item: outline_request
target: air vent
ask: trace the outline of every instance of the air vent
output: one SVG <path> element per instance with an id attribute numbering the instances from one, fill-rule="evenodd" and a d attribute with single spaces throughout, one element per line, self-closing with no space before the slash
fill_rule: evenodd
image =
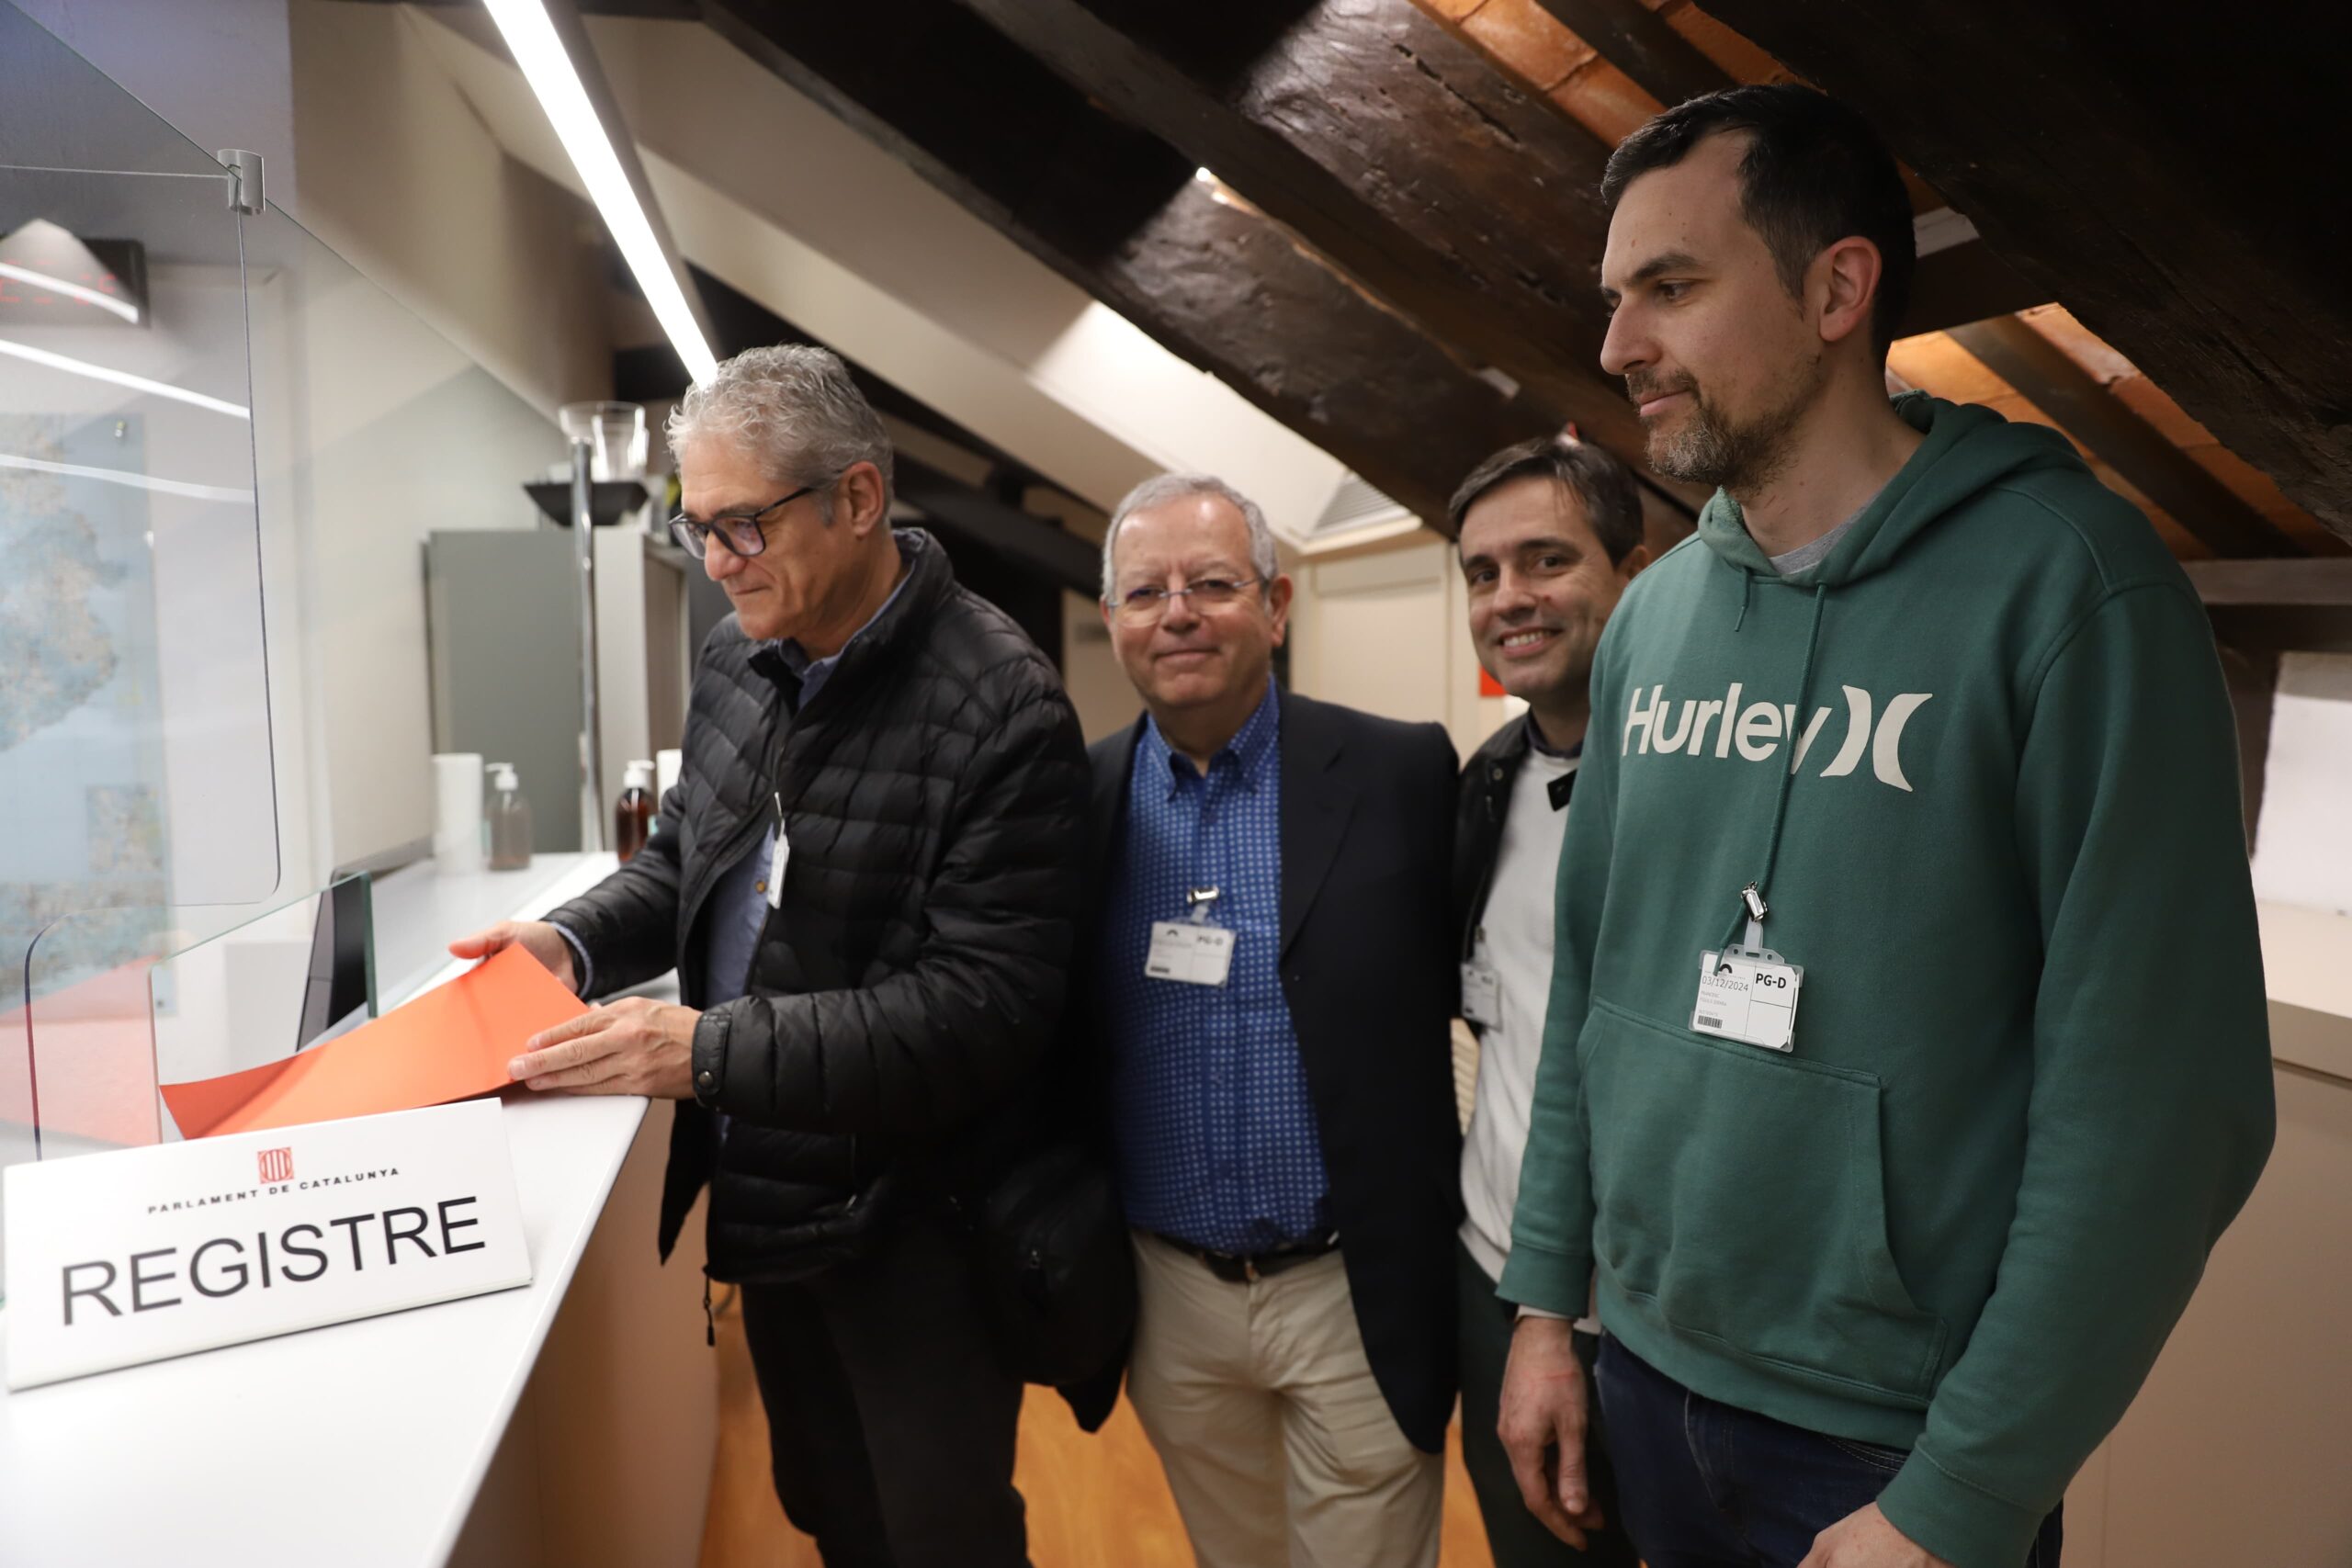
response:
<path id="1" fill-rule="evenodd" d="M 1413 513 L 1356 474 L 1346 471 L 1311 531 L 1310 539 L 1320 541 L 1360 530 L 1414 521 Z"/>

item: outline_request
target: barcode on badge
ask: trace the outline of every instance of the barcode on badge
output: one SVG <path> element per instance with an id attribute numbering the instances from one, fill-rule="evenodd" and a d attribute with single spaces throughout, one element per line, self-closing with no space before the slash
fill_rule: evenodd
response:
<path id="1" fill-rule="evenodd" d="M 1724 1021 L 1719 1018 L 1702 1015 L 1696 1015 L 1696 1021 L 1700 1024 L 1707 1027 L 1719 1029 L 1724 1027 Z"/>

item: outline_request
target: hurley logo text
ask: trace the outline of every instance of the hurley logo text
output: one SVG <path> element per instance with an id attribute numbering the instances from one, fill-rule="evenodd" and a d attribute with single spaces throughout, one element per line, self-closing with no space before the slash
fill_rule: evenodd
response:
<path id="1" fill-rule="evenodd" d="M 1756 702 L 1742 705 L 1743 684 L 1734 681 L 1720 699 L 1668 699 L 1662 684 L 1634 691 L 1623 733 L 1621 754 L 1679 754 L 1766 761 L 1790 742 L 1790 772 L 1800 769 L 1831 714 L 1829 706 L 1817 707 L 1799 731 L 1795 705 Z M 1872 773 L 1880 783 L 1908 793 L 1914 788 L 1903 771 L 1900 750 L 1905 727 L 1934 694 L 1897 693 L 1879 709 L 1869 691 L 1845 684 L 1846 725 L 1840 745 L 1818 776 L 1827 778 L 1853 774 L 1868 751 Z"/>

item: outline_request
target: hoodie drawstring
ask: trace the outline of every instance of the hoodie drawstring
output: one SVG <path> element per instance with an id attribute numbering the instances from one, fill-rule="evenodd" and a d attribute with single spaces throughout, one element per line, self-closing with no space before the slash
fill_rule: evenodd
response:
<path id="1" fill-rule="evenodd" d="M 1733 629 L 1736 634 L 1744 625 L 1745 618 L 1749 607 L 1755 576 L 1752 571 L 1743 570 L 1741 573 L 1743 584 L 1743 591 L 1740 607 Z"/>
<path id="2" fill-rule="evenodd" d="M 1798 764 L 1799 743 L 1811 708 L 1810 696 L 1819 638 L 1825 613 L 1827 584 L 1817 584 L 1814 595 L 1813 615 L 1800 681 L 1795 721 L 1788 739 L 1792 758 L 1791 765 L 1782 772 L 1779 781 L 1764 866 L 1754 885 L 1759 897 L 1767 898 L 1781 840 L 1787 805 Z M 1735 918 L 1723 945 L 1729 948 L 1742 932 L 1747 915 L 1744 908 Z"/>

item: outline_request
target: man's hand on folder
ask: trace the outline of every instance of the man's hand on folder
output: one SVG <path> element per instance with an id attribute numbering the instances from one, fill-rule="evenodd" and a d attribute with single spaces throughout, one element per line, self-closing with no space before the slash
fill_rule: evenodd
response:
<path id="1" fill-rule="evenodd" d="M 487 959 L 506 947 L 519 944 L 570 990 L 579 991 L 579 978 L 574 972 L 571 946 L 551 924 L 541 921 L 504 921 L 451 942 L 447 950 L 458 958 Z"/>
<path id="2" fill-rule="evenodd" d="M 514 1078 L 534 1089 L 591 1094 L 629 1094 L 681 1100 L 692 1097 L 692 1041 L 700 1014 L 698 1010 L 635 996 L 593 1010 L 533 1036 L 507 1069 Z"/>

